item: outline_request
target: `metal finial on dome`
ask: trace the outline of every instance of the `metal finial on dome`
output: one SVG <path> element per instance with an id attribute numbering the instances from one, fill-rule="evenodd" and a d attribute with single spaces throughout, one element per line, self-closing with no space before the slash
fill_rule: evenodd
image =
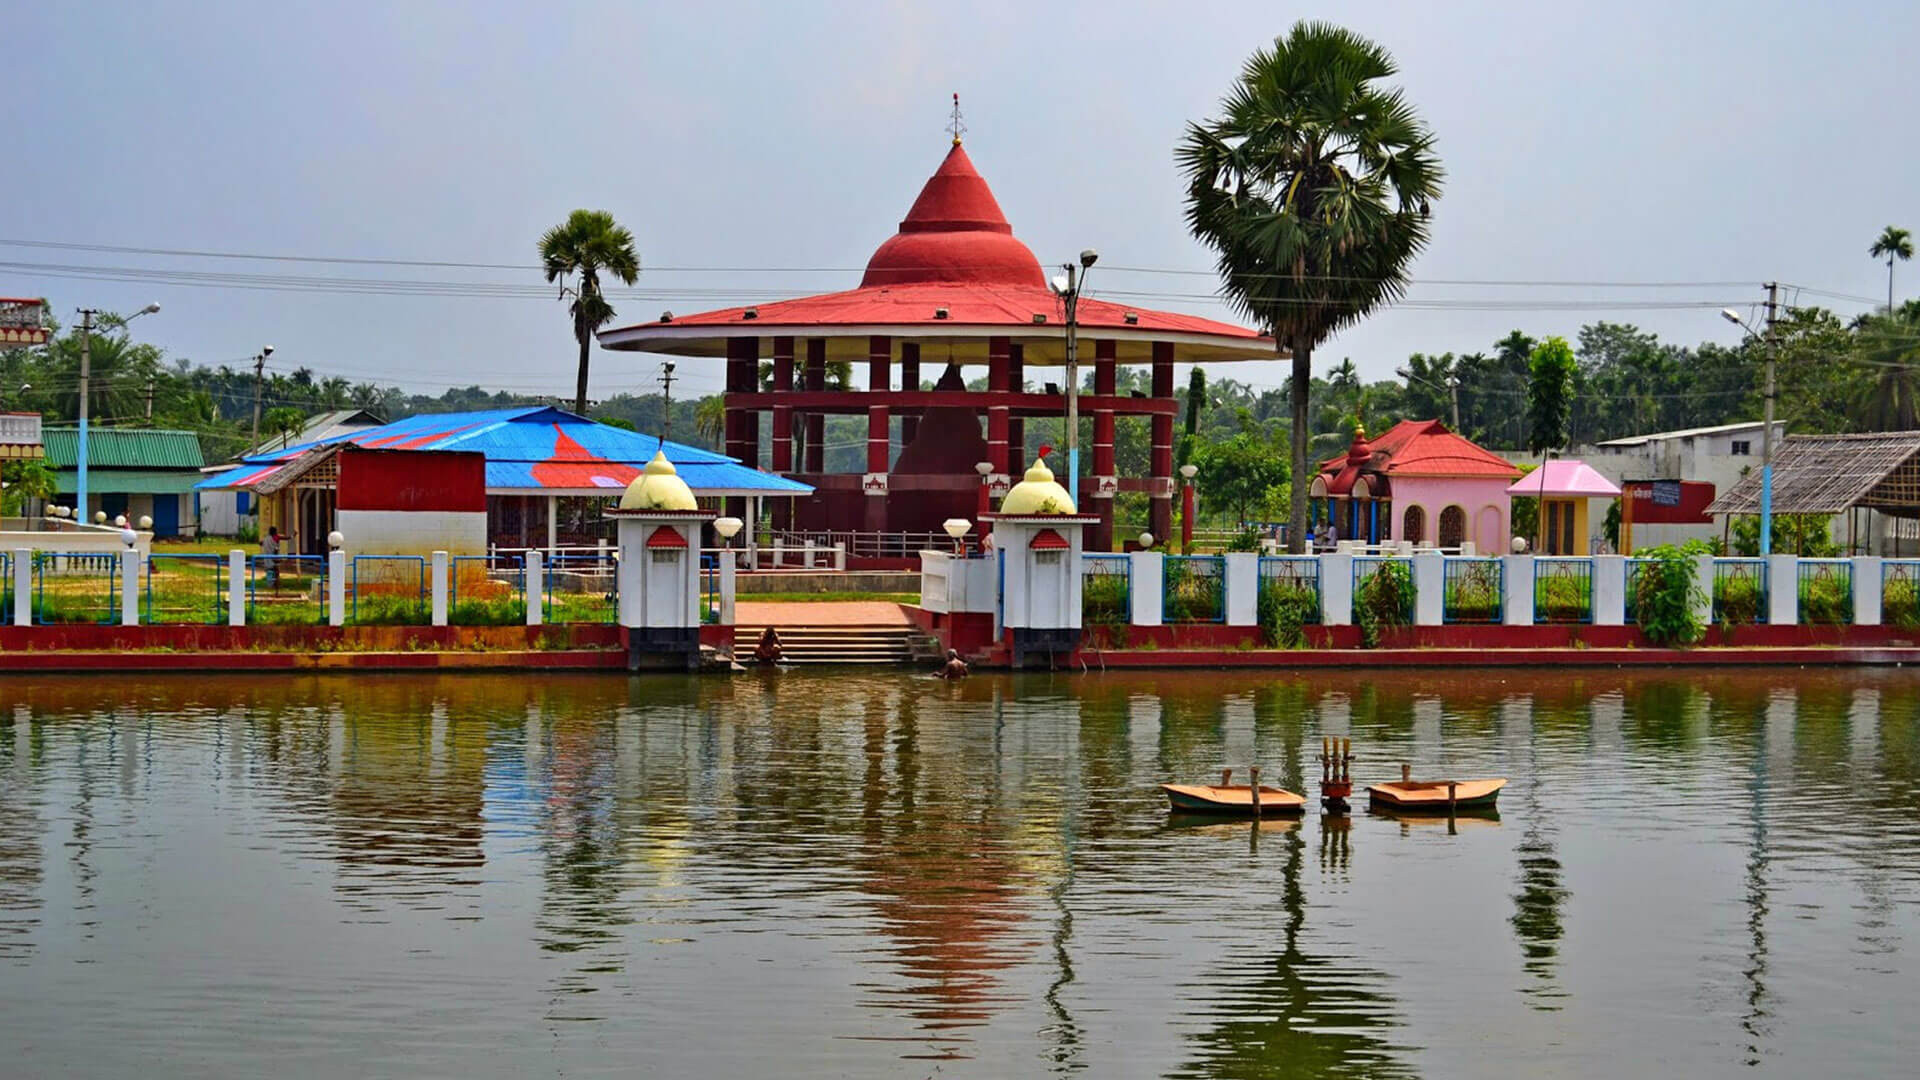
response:
<path id="1" fill-rule="evenodd" d="M 962 135 L 968 130 L 963 122 L 958 92 L 954 92 L 952 96 L 953 101 L 949 127 L 952 138 L 952 144 L 956 146 L 960 145 L 962 141 Z"/>

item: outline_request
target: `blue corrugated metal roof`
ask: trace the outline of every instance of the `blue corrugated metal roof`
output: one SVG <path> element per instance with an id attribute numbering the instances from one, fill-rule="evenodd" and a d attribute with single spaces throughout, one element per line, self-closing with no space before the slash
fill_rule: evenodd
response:
<path id="1" fill-rule="evenodd" d="M 810 486 L 752 468 L 719 453 L 605 425 L 551 406 L 461 413 L 424 414 L 247 458 L 244 465 L 210 476 L 196 485 L 200 490 L 230 487 L 258 476 L 263 467 L 287 461 L 315 448 L 344 444 L 385 449 L 478 451 L 487 458 L 488 489 L 553 490 L 622 489 L 656 452 L 663 451 L 694 491 L 730 491 L 802 496 L 814 490 Z"/>

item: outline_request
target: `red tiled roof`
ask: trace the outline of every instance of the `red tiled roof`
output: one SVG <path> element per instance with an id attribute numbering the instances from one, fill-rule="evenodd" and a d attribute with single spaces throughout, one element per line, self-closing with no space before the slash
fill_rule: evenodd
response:
<path id="1" fill-rule="evenodd" d="M 1058 532 L 1048 527 L 1037 532 L 1028 546 L 1033 550 L 1068 550 L 1069 544 Z"/>
<path id="2" fill-rule="evenodd" d="M 1322 462 L 1321 474 L 1328 477 L 1329 490 L 1339 494 L 1351 489 L 1353 477 L 1362 472 L 1410 477 L 1515 479 L 1522 473 L 1510 462 L 1451 431 L 1437 420 L 1403 420 L 1385 433 L 1369 439 L 1357 436 L 1355 444 L 1368 451 L 1364 467 L 1352 461 L 1348 451 Z"/>
<path id="3" fill-rule="evenodd" d="M 654 529 L 647 539 L 645 546 L 650 549 L 666 549 L 670 548 L 683 549 L 688 547 L 687 541 L 679 532 L 677 528 L 671 525 L 660 525 Z"/>

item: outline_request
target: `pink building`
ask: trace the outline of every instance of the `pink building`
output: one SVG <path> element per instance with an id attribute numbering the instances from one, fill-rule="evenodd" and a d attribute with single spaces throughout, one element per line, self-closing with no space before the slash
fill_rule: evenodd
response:
<path id="1" fill-rule="evenodd" d="M 1405 420 L 1373 440 L 1360 428 L 1346 454 L 1325 461 L 1309 487 L 1312 521 L 1333 523 L 1338 538 L 1377 543 L 1399 539 L 1448 549 L 1471 543 L 1483 554 L 1504 552 L 1509 542 L 1510 502 L 1507 487 L 1522 473 L 1515 465 L 1449 430 L 1438 420 Z"/>

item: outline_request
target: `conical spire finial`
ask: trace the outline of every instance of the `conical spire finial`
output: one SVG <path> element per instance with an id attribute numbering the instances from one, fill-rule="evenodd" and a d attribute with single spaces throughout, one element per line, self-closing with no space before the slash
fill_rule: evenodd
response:
<path id="1" fill-rule="evenodd" d="M 952 108 L 949 127 L 952 138 L 952 144 L 956 146 L 960 145 L 962 141 L 962 135 L 968 130 L 963 122 L 958 92 L 954 92 L 952 96 Z"/>

